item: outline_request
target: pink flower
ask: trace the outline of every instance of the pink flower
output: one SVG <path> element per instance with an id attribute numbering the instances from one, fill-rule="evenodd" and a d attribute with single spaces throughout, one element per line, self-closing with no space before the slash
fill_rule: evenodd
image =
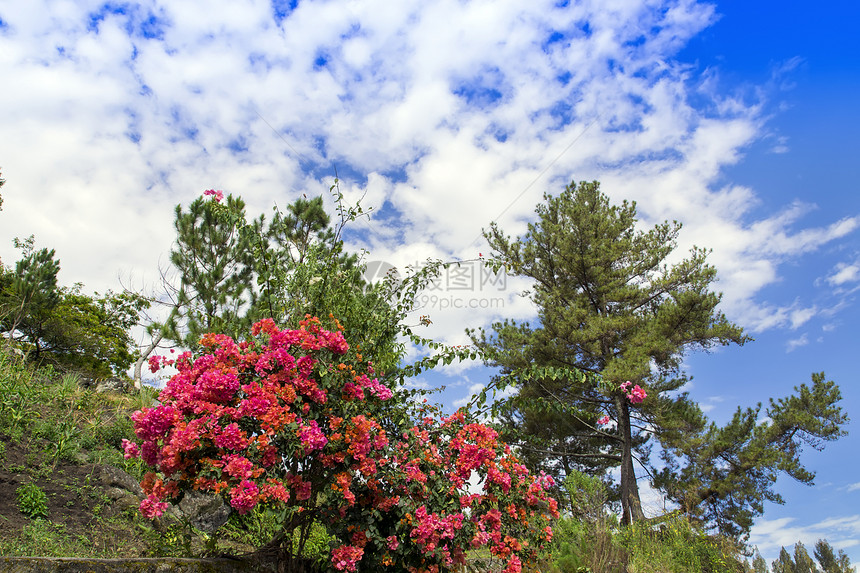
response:
<path id="1" fill-rule="evenodd" d="M 635 385 L 633 389 L 627 394 L 627 396 L 631 403 L 636 404 L 643 402 L 647 395 L 644 389 L 642 389 L 639 385 Z"/>
<path id="2" fill-rule="evenodd" d="M 148 361 L 148 365 L 152 373 L 156 373 L 161 367 L 161 362 L 164 358 L 158 355 L 154 355 L 149 357 Z"/>
<path id="3" fill-rule="evenodd" d="M 298 501 L 304 501 L 310 499 L 311 495 L 312 484 L 308 481 L 302 481 L 301 478 L 298 478 L 298 483 L 295 484 L 295 496 Z"/>
<path id="4" fill-rule="evenodd" d="M 305 456 L 316 450 L 322 450 L 328 442 L 328 440 L 319 427 L 316 421 L 312 420 L 307 426 L 302 426 L 297 430 L 298 436 L 304 446 Z"/>
<path id="5" fill-rule="evenodd" d="M 363 549 L 349 545 L 343 545 L 332 550 L 332 563 L 335 569 L 342 571 L 347 571 L 354 572 L 357 568 L 357 562 L 363 557 Z"/>
<path id="6" fill-rule="evenodd" d="M 511 476 L 507 473 L 499 471 L 496 467 L 492 466 L 488 469 L 487 480 L 488 483 L 495 483 L 501 486 L 504 493 L 506 493 L 510 490 L 511 484 Z"/>
<path id="7" fill-rule="evenodd" d="M 159 501 L 158 497 L 153 494 L 151 494 L 140 503 L 139 509 L 142 515 L 148 519 L 153 519 L 163 514 L 169 505 L 168 503 Z"/>
<path id="8" fill-rule="evenodd" d="M 608 424 L 611 420 L 609 415 L 606 415 L 601 418 L 597 420 L 597 424 L 600 425 L 604 425 Z"/>
<path id="9" fill-rule="evenodd" d="M 212 196 L 216 202 L 220 202 L 223 198 L 223 191 L 219 190 L 210 189 L 204 191 L 203 194 L 205 196 Z"/>
<path id="10" fill-rule="evenodd" d="M 240 429 L 236 423 L 232 423 L 222 429 L 220 433 L 213 439 L 215 445 L 221 448 L 237 451 L 245 450 L 248 447 L 249 441 L 245 432 Z"/>
<path id="11" fill-rule="evenodd" d="M 397 549 L 399 545 L 399 541 L 396 535 L 392 535 L 387 538 L 387 545 L 388 549 L 392 550 L 392 551 Z"/>
<path id="12" fill-rule="evenodd" d="M 126 439 L 122 439 L 122 447 L 124 451 L 124 458 L 126 459 L 137 458 L 140 454 L 140 452 L 137 444 Z"/>
<path id="13" fill-rule="evenodd" d="M 230 494 L 231 498 L 230 503 L 233 508 L 240 514 L 244 514 L 251 510 L 259 502 L 259 489 L 256 483 L 246 480 L 242 480 L 240 484 L 230 490 Z"/>
<path id="14" fill-rule="evenodd" d="M 633 382 L 627 381 L 619 385 L 621 390 L 626 393 L 628 399 L 631 403 L 636 404 L 643 402 L 647 395 L 644 389 L 637 384 L 631 389 L 629 389 Z"/>
<path id="15" fill-rule="evenodd" d="M 245 457 L 237 455 L 230 455 L 225 457 L 227 463 L 224 467 L 224 471 L 235 478 L 248 478 L 253 477 L 255 467 L 253 463 Z"/>
<path id="16" fill-rule="evenodd" d="M 520 573 L 522 570 L 522 565 L 520 560 L 518 556 L 514 555 L 510 559 L 507 567 L 503 573 Z"/>

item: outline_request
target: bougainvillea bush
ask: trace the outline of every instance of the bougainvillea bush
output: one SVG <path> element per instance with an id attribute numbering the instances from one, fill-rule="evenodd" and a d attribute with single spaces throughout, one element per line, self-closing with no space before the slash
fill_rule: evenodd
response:
<path id="1" fill-rule="evenodd" d="M 425 404 L 410 418 L 391 414 L 408 408 L 407 400 L 376 380 L 373 368 L 358 352 L 351 352 L 336 320 L 328 331 L 317 318 L 306 318 L 298 330 L 280 330 L 270 319 L 255 324 L 250 339 L 239 343 L 224 335 L 208 334 L 200 341 L 205 353 L 195 359 L 187 352 L 174 359 L 153 356 L 149 364 L 155 370 L 169 363 L 178 370 L 159 395 L 160 406 L 136 412 L 133 417 L 138 442 L 124 442 L 126 457 L 140 457 L 154 469 L 141 482 L 147 496 L 139 508 L 144 515 L 154 519 L 191 489 L 219 494 L 241 515 L 258 506 L 276 513 L 283 527 L 273 543 L 290 563 L 294 529 L 304 541 L 314 521 L 327 525 L 332 539 L 330 569 L 342 571 L 372 570 L 380 567 L 395 571 L 446 571 L 464 562 L 467 549 L 486 548 L 505 563 L 507 572 L 516 572 L 536 559 L 539 549 L 552 538 L 551 522 L 557 515 L 557 504 L 546 492 L 552 484 L 549 477 L 531 475 L 490 427 L 471 420 L 465 410 L 444 418 Z"/>

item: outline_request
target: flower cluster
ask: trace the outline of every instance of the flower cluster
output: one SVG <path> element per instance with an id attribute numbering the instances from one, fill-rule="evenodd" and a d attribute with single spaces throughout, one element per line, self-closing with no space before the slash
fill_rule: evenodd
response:
<path id="1" fill-rule="evenodd" d="M 647 395 L 644 389 L 637 384 L 630 389 L 632 382 L 628 381 L 621 384 L 620 389 L 627 394 L 627 398 L 631 403 L 636 404 L 643 402 Z"/>
<path id="2" fill-rule="evenodd" d="M 223 191 L 219 190 L 210 189 L 204 191 L 203 194 L 205 196 L 212 196 L 215 202 L 221 202 L 223 198 Z"/>
<path id="3" fill-rule="evenodd" d="M 174 366 L 177 371 L 159 395 L 159 406 L 139 411 L 132 415 L 138 442 L 124 441 L 125 457 L 139 457 L 153 468 L 141 484 L 147 495 L 139 508 L 147 518 L 158 516 L 183 493 L 192 489 L 219 494 L 241 515 L 258 506 L 286 508 L 284 529 L 308 522 L 308 515 L 327 525 L 334 539 L 330 565 L 339 572 L 386 567 L 414 572 L 446 570 L 465 562 L 465 547 L 484 547 L 507 564 L 507 573 L 513 573 L 534 560 L 541 545 L 551 540 L 550 522 L 558 515 L 556 502 L 547 493 L 553 482 L 548 476 L 532 476 L 491 428 L 473 421 L 462 411 L 444 419 L 425 405 L 413 418 L 421 421 L 393 431 L 389 411 L 413 407 L 403 398 L 393 406 L 385 404 L 398 396 L 375 377 L 371 364 L 347 359 L 349 348 L 340 328 L 326 331 L 317 318 L 308 317 L 297 330 L 280 330 L 271 319 L 255 323 L 250 341 L 239 343 L 224 335 L 208 334 L 200 342 L 206 353 L 196 358 L 185 352 L 174 359 L 150 358 L 152 369 Z M 481 492 L 469 491 L 469 483 L 483 483 Z"/>

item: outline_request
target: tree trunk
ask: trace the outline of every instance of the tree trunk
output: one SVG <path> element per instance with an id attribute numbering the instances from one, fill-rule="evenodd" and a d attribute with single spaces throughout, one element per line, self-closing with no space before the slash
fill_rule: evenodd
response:
<path id="1" fill-rule="evenodd" d="M 618 411 L 618 418 L 619 432 L 622 438 L 621 467 L 621 476 L 620 481 L 622 510 L 621 523 L 625 525 L 644 519 L 633 462 L 632 449 L 632 435 L 628 402 L 623 395 L 615 397 L 615 404 Z"/>
<path id="2" fill-rule="evenodd" d="M 142 385 L 141 376 L 142 378 L 142 366 L 152 352 L 160 342 L 163 337 L 162 329 L 159 329 L 157 333 L 153 335 L 151 343 L 141 354 L 135 364 L 134 375 L 134 386 L 136 390 L 140 390 Z"/>
<path id="3" fill-rule="evenodd" d="M 179 304 L 177 301 L 173 306 L 169 315 L 163 326 L 159 327 L 157 333 L 154 334 L 150 344 L 141 354 L 135 364 L 134 377 L 134 386 L 136 390 L 140 390 L 142 385 L 142 365 L 158 345 L 163 338 L 165 326 L 175 317 L 179 310 Z M 180 294 L 184 288 L 184 281 L 180 286 Z M 177 296 L 177 300 L 181 300 L 181 296 Z"/>

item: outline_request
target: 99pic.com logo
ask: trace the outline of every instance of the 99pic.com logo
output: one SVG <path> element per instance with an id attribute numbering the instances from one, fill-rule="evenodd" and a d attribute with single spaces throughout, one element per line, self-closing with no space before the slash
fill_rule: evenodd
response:
<path id="1" fill-rule="evenodd" d="M 450 309 L 497 309 L 504 306 L 505 298 L 500 296 L 490 297 L 507 289 L 507 277 L 504 269 L 495 270 L 484 264 L 483 259 L 443 265 L 435 276 L 431 277 L 415 301 L 423 308 Z M 375 284 L 390 277 L 398 284 L 402 278 L 394 264 L 383 261 L 369 261 L 365 269 L 364 278 L 369 284 Z M 418 263 L 409 267 L 419 271 L 424 265 Z"/>

